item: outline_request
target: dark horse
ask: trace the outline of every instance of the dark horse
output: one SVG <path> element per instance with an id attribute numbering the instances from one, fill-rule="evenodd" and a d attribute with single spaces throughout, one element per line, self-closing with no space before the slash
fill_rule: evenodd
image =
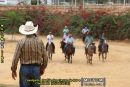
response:
<path id="1" fill-rule="evenodd" d="M 65 52 L 65 60 L 68 59 L 68 64 L 69 62 L 72 63 L 72 56 L 74 52 L 74 50 L 72 49 L 74 49 L 72 44 L 67 44 L 67 46 Z"/>
<path id="2" fill-rule="evenodd" d="M 85 40 L 86 34 L 82 34 L 82 41 L 85 42 Z"/>
<path id="3" fill-rule="evenodd" d="M 61 43 L 61 47 L 59 47 L 63 50 L 62 51 L 65 55 L 65 60 L 68 59 L 68 64 L 70 61 L 72 64 L 72 55 L 74 52 L 73 48 L 74 50 L 73 45 L 69 44 L 67 44 L 67 47 L 66 44 L 64 41 L 59 42 Z M 64 47 L 66 46 L 66 48 Z M 71 61 L 70 60 L 71 58 Z"/>
<path id="4" fill-rule="evenodd" d="M 87 60 L 87 64 L 88 63 L 92 64 L 92 58 L 95 50 L 95 46 L 93 42 L 92 44 L 89 45 L 87 49 L 85 46 L 85 52 Z"/>
<path id="5" fill-rule="evenodd" d="M 103 45 L 103 43 L 99 45 L 99 61 L 100 59 L 100 55 L 102 55 L 102 60 L 104 63 L 104 61 L 107 57 L 108 48 L 108 44 L 104 43 Z"/>
<path id="6" fill-rule="evenodd" d="M 64 49 L 66 44 L 63 40 L 60 42 L 61 46 L 60 48 L 62 49 L 62 53 L 64 53 Z"/>

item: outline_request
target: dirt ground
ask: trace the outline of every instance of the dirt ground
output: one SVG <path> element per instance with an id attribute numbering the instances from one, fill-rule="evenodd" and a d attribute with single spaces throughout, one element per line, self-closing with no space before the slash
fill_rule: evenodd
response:
<path id="1" fill-rule="evenodd" d="M 84 45 L 80 39 L 76 39 L 75 42 L 76 52 L 74 56 L 73 57 L 73 62 L 72 64 L 68 64 L 64 59 L 64 56 L 60 48 L 60 44 L 61 38 L 55 38 L 54 42 L 56 46 L 56 52 L 53 56 L 53 60 L 49 63 L 47 69 L 46 69 L 44 74 L 42 77 L 42 79 L 48 79 L 46 78 L 55 79 L 81 79 L 82 77 L 85 78 L 106 78 L 106 87 L 128 87 L 130 84 L 130 43 L 108 41 L 109 46 L 109 51 L 107 59 L 104 63 L 101 61 L 99 61 L 98 54 L 98 52 L 94 55 L 93 60 L 93 65 L 91 65 L 87 64 L 86 58 L 84 52 Z M 4 63 L 0 63 L 0 87 L 19 87 L 18 84 L 19 79 L 18 76 L 16 80 L 13 80 L 11 77 L 11 70 L 10 70 L 12 59 L 16 45 L 16 42 L 11 42 L 11 35 L 5 35 L 6 40 L 5 44 L 4 53 L 5 60 L 4 58 Z M 52 86 L 48 85 L 43 85 L 43 87 L 81 87 L 81 83 L 79 82 L 71 82 L 71 84 L 69 85 L 64 86 L 62 85 L 57 86 L 55 85 Z M 16 41 L 24 37 L 23 36 L 17 35 L 15 37 Z M 45 45 L 47 41 L 45 36 L 41 36 L 41 37 L 43 41 Z M 97 47 L 98 43 L 98 42 L 95 42 Z M 17 70 L 17 74 L 19 71 L 19 67 Z M 91 87 L 95 87 L 97 86 L 93 86 Z"/>

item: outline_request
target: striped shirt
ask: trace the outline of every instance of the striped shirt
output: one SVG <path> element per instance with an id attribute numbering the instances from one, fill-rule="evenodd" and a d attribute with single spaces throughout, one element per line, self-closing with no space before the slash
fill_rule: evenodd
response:
<path id="1" fill-rule="evenodd" d="M 44 45 L 42 41 L 43 40 L 41 40 L 37 37 L 33 36 L 29 36 L 25 38 L 19 41 L 18 41 L 15 51 L 14 57 L 12 63 L 12 69 L 16 70 L 17 69 L 17 65 L 20 58 L 20 63 L 23 64 L 40 64 L 44 65 L 44 68 L 46 68 L 48 60 L 48 58 L 45 50 Z"/>

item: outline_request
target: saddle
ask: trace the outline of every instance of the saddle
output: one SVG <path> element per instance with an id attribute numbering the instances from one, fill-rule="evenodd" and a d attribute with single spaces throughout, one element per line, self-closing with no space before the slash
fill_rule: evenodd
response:
<path id="1" fill-rule="evenodd" d="M 87 53 L 88 52 L 88 48 L 91 46 L 92 46 L 91 49 L 93 49 L 95 54 L 96 54 L 96 48 L 95 43 L 92 43 L 87 46 L 89 47 L 85 47 L 85 52 Z"/>

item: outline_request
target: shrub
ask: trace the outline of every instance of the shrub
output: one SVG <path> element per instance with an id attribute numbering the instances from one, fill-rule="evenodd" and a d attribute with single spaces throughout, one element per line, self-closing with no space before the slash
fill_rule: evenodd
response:
<path id="1" fill-rule="evenodd" d="M 47 33 L 51 31 L 55 36 L 60 36 L 62 35 L 62 31 L 65 25 L 67 25 L 69 28 L 71 33 L 76 36 L 80 36 L 81 29 L 86 26 L 93 32 L 93 36 L 96 38 L 98 38 L 101 33 L 104 32 L 105 32 L 108 39 L 110 39 L 117 40 L 115 39 L 121 40 L 126 39 L 130 39 L 130 13 L 129 11 L 125 13 L 119 15 L 109 14 L 104 10 L 94 11 L 83 10 L 83 8 L 81 8 L 80 7 L 79 12 L 75 13 L 74 11 L 70 11 L 63 14 L 59 12 L 52 13 L 47 10 L 44 6 L 36 7 L 38 6 L 33 6 L 32 9 L 20 10 L 15 10 L 0 12 L 0 24 L 1 24 L 5 25 L 6 33 L 17 33 L 18 31 L 19 26 L 24 23 L 28 20 L 32 20 L 34 23 L 34 24 L 39 26 L 39 32 L 46 35 Z"/>

